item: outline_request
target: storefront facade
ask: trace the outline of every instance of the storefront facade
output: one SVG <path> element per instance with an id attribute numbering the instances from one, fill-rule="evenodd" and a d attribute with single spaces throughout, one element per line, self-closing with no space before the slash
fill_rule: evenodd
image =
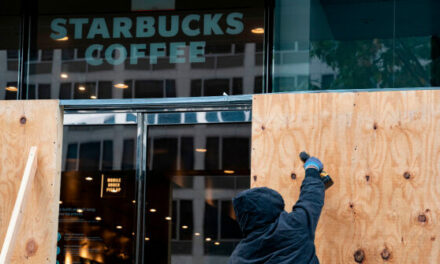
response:
<path id="1" fill-rule="evenodd" d="M 224 263 L 241 237 L 230 199 L 249 187 L 250 177 L 251 121 L 251 94 L 282 92 L 348 91 L 360 89 L 430 89 L 438 86 L 439 29 L 436 22 L 440 1 L 313 1 L 309 0 L 243 1 L 136 0 L 126 1 L 66 1 L 62 4 L 48 0 L 14 2 L 3 1 L 0 5 L 0 100 L 59 99 L 65 110 L 58 263 Z"/>

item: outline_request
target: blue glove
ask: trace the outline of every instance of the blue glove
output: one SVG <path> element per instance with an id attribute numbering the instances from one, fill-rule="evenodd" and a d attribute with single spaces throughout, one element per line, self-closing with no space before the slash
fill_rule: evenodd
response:
<path id="1" fill-rule="evenodd" d="M 304 169 L 313 168 L 317 169 L 320 173 L 323 169 L 323 165 L 321 161 L 318 158 L 314 157 L 310 157 L 309 160 L 308 158 L 304 164 Z"/>

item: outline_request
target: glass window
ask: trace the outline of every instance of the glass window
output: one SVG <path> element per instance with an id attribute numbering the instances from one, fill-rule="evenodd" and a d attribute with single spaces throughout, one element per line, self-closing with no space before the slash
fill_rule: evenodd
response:
<path id="1" fill-rule="evenodd" d="M 278 92 L 300 90 L 324 90 L 378 88 L 424 87 L 438 86 L 439 73 L 436 69 L 439 43 L 437 39 L 440 32 L 438 12 L 440 5 L 437 1 L 412 1 L 408 0 L 398 1 L 393 0 L 377 1 L 362 0 L 356 1 L 322 0 L 315 1 L 305 0 L 292 1 L 288 0 L 276 0 L 275 16 L 273 91 Z"/>
<path id="2" fill-rule="evenodd" d="M 19 56 L 20 24 L 20 17 L 16 16 L 10 16 L 2 15 L 0 10 L 0 82 L 0 100 L 15 100 L 18 96 L 18 86 Z"/>
<path id="3" fill-rule="evenodd" d="M 394 72 L 393 81 L 395 87 L 415 87 L 440 86 L 439 59 L 438 61 L 440 44 L 438 40 L 440 35 L 440 29 L 439 25 L 440 21 L 439 11 L 440 5 L 440 1 L 418 1 L 402 0 L 400 1 L 395 1 L 395 29 L 394 52 Z"/>
<path id="4" fill-rule="evenodd" d="M 42 84 L 49 84 L 51 88 L 50 92 L 45 90 L 44 96 L 50 94 L 50 98 L 72 99 L 147 98 L 236 95 L 254 93 L 257 79 L 263 72 L 262 58 L 263 54 L 259 48 L 263 46 L 264 34 L 264 0 L 222 1 L 201 1 L 183 0 L 161 1 L 114 1 L 110 3 L 99 0 L 92 3 L 81 1 L 67 1 L 61 6 L 54 0 L 43 0 L 38 2 L 38 22 L 35 43 L 31 48 L 32 59 L 29 66 L 29 89 L 34 89 Z M 28 99 L 39 98 L 34 91 L 29 91 Z M 201 88 L 194 87 L 194 80 L 201 80 Z M 69 88 L 66 83 L 73 84 Z"/>
<path id="5" fill-rule="evenodd" d="M 182 264 L 205 263 L 227 263 L 230 255 L 242 237 L 235 215 L 232 204 L 232 199 L 237 193 L 250 187 L 250 146 L 251 124 L 210 124 L 206 125 L 150 126 L 148 132 L 149 146 L 147 162 L 149 169 L 147 173 L 146 212 L 145 263 L 175 263 Z"/>
<path id="6" fill-rule="evenodd" d="M 116 125 L 114 126 L 65 126 L 63 138 L 63 168 L 61 182 L 61 191 L 59 225 L 59 234 L 60 238 L 58 244 L 60 252 L 57 258 L 60 263 L 134 263 L 135 258 L 136 218 L 135 159 L 136 125 Z"/>

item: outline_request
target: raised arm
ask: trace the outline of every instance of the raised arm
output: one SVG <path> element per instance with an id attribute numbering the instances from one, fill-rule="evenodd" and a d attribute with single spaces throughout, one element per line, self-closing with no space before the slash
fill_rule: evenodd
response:
<path id="1" fill-rule="evenodd" d="M 308 230 L 314 239 L 315 232 L 324 202 L 325 191 L 325 187 L 320 177 L 320 171 L 322 171 L 323 167 L 322 163 L 316 158 L 312 157 L 307 160 L 304 165 L 305 171 L 305 178 L 302 183 L 299 199 L 293 207 L 292 216 L 297 221 L 304 225 Z"/>

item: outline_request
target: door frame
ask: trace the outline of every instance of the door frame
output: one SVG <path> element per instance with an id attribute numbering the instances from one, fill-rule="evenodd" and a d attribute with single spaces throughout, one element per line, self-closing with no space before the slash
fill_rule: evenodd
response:
<path id="1" fill-rule="evenodd" d="M 145 261 L 145 224 L 146 206 L 145 202 L 146 192 L 147 162 L 147 152 L 149 147 L 148 142 L 148 128 L 154 126 L 192 125 L 199 124 L 216 124 L 239 123 L 251 123 L 252 119 L 252 115 L 251 110 L 234 110 L 230 111 L 224 110 L 218 111 L 177 112 L 147 113 L 138 115 L 138 135 L 136 165 L 136 175 L 138 184 L 137 207 L 137 224 L 136 251 L 136 264 L 143 264 Z"/>
<path id="2" fill-rule="evenodd" d="M 146 180 L 147 174 L 148 128 L 152 126 L 175 125 L 214 124 L 239 123 L 252 123 L 252 105 L 251 96 L 245 96 L 233 99 L 225 96 L 225 97 L 200 100 L 170 100 L 170 104 L 166 104 L 163 99 L 159 100 L 160 104 L 153 99 L 139 100 L 139 104 L 131 105 L 126 101 L 122 102 L 124 107 L 120 105 L 107 102 L 104 104 L 91 104 L 87 107 L 76 105 L 64 104 L 65 108 L 64 121 L 64 126 L 105 125 L 137 125 L 136 160 L 136 219 L 137 225 L 135 247 L 135 264 L 143 264 L 145 260 L 145 254 L 144 250 L 145 242 L 145 214 Z"/>

